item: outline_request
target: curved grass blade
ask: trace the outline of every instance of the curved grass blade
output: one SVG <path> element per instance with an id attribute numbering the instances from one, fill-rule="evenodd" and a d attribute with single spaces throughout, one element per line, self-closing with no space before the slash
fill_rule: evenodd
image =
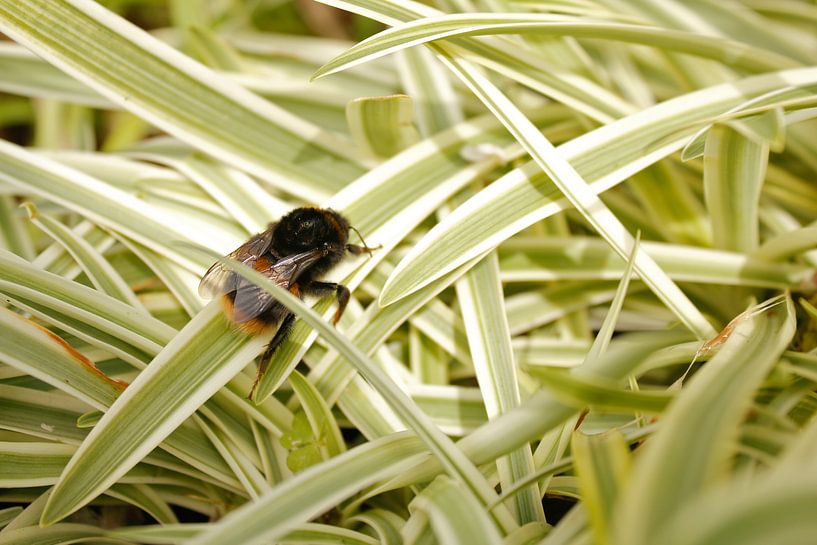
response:
<path id="1" fill-rule="evenodd" d="M 553 394 L 560 401 L 580 409 L 588 406 L 614 412 L 644 412 L 658 414 L 662 413 L 675 396 L 663 391 L 632 391 L 622 390 L 612 381 L 586 377 L 580 378 L 558 369 L 551 369 L 542 367 L 530 370 Z"/>
<path id="2" fill-rule="evenodd" d="M 337 403 L 338 408 L 361 433 L 365 437 L 372 439 L 386 436 L 404 430 L 405 425 L 400 418 L 380 394 L 364 379 L 360 376 L 356 376 L 349 384 Z"/>
<path id="3" fill-rule="evenodd" d="M 104 410 L 114 402 L 121 391 L 126 387 L 126 383 L 109 378 L 88 359 L 55 334 L 23 317 L 4 308 L 0 308 L 0 353 L 4 362 L 64 391 L 98 409 Z M 50 362 L 46 367 L 34 362 Z"/>
<path id="4" fill-rule="evenodd" d="M 752 45 L 707 35 L 664 28 L 611 22 L 559 15 L 524 13 L 469 13 L 429 17 L 411 21 L 381 32 L 360 42 L 323 66 L 313 75 L 314 79 L 347 69 L 404 49 L 431 42 L 461 36 L 479 36 L 495 34 L 518 34 L 533 33 L 539 36 L 557 36 L 588 37 L 656 47 L 662 50 L 674 51 L 716 60 L 739 69 L 762 72 L 798 67 L 800 63 L 790 58 Z"/>
<path id="5" fill-rule="evenodd" d="M 84 414 L 80 412 L 88 407 L 67 396 L 54 391 L 44 392 L 11 385 L 0 385 L 0 428 L 48 440 L 71 444 L 80 444 L 86 434 L 77 420 Z"/>
<path id="6" fill-rule="evenodd" d="M 437 60 L 431 51 L 425 48 L 416 48 L 401 52 L 395 58 L 401 78 L 401 82 L 406 93 L 413 98 L 415 106 L 414 115 L 416 124 L 421 136 L 426 138 L 462 122 L 464 118 L 462 105 L 447 71 Z"/>
<path id="7" fill-rule="evenodd" d="M 574 462 L 572 456 L 565 456 L 557 462 L 539 468 L 536 472 L 525 479 L 517 483 L 501 494 L 498 499 L 499 502 L 504 501 L 518 492 L 531 483 L 541 479 L 564 471 L 572 467 Z M 657 424 L 653 423 L 637 429 L 624 435 L 628 445 L 639 443 L 645 438 L 654 433 Z"/>
<path id="8" fill-rule="evenodd" d="M 637 232 L 634 243 L 628 258 L 627 264 L 612 302 L 603 322 L 601 327 L 585 357 L 585 361 L 594 359 L 598 357 L 606 350 L 615 331 L 619 315 L 620 315 L 631 279 L 635 264 L 635 258 L 640 247 L 641 233 Z"/>
<path id="9" fill-rule="evenodd" d="M 709 496 L 685 508 L 659 535 L 660 542 L 667 545 L 717 545 L 730 542 L 745 545 L 765 545 L 771 543 L 778 545 L 797 545 L 810 542 L 817 531 L 817 524 L 809 507 L 817 503 L 817 480 L 813 472 L 803 472 L 783 479 L 772 479 L 751 488 L 742 487 L 738 490 L 731 488 Z"/>
<path id="10" fill-rule="evenodd" d="M 13 196 L 0 195 L 0 248 L 6 249 L 19 256 L 31 261 L 35 256 L 34 244 L 31 235 L 26 228 L 23 219 L 16 212 L 17 205 Z"/>
<path id="11" fill-rule="evenodd" d="M 151 150 L 143 151 L 139 150 L 128 152 L 129 156 L 165 165 L 174 169 L 195 184 L 222 209 L 249 233 L 255 233 L 265 229 L 272 219 L 282 216 L 295 206 L 272 195 L 254 179 L 245 173 L 217 162 L 199 153 L 176 154 L 171 151 Z M 183 202 L 189 202 L 189 196 L 182 194 Z M 140 189 L 147 184 L 141 184 Z"/>
<path id="12" fill-rule="evenodd" d="M 37 526 L 40 514 L 50 493 L 50 488 L 43 491 L 38 495 L 31 498 L 31 501 L 21 513 L 4 528 L 0 531 L 0 535 L 7 533 L 13 530 L 30 526 Z"/>
<path id="13" fill-rule="evenodd" d="M 235 443 L 223 432 L 200 417 L 196 415 L 193 418 L 230 468 L 245 492 L 251 500 L 255 500 L 265 491 L 270 490 L 268 485 L 261 474 Z"/>
<path id="14" fill-rule="evenodd" d="M 105 109 L 115 108 L 115 105 L 91 89 L 45 62 L 35 54 L 22 46 L 5 41 L 0 44 L 0 88 L 5 92 L 30 97 L 41 98 Z"/>
<path id="15" fill-rule="evenodd" d="M 204 303 L 198 295 L 198 285 L 201 278 L 200 274 L 194 273 L 182 267 L 176 263 L 139 243 L 123 236 L 117 236 L 118 240 L 151 270 L 174 297 L 189 316 L 193 316 L 203 308 Z"/>
<path id="16" fill-rule="evenodd" d="M 380 541 L 381 545 L 402 545 L 404 541 L 400 533 L 400 529 L 404 526 L 405 520 L 399 515 L 394 512 L 385 509 L 375 508 L 348 517 L 349 522 L 358 522 L 370 527 Z"/>
<path id="17" fill-rule="evenodd" d="M 75 451 L 76 446 L 39 442 L 0 442 L 0 486 L 6 488 L 43 486 L 53 484 L 65 463 Z"/>
<path id="18" fill-rule="evenodd" d="M 29 261 L 37 268 L 57 274 L 69 280 L 74 280 L 82 271 L 64 247 L 54 242 Z M 89 221 L 83 220 L 73 227 L 71 229 L 75 236 L 83 238 L 98 252 L 102 253 L 113 247 L 114 239 L 105 231 Z"/>
<path id="19" fill-rule="evenodd" d="M 784 453 L 773 462 L 773 467 L 747 482 L 742 480 L 727 482 L 680 510 L 661 531 L 660 542 L 670 544 L 711 545 L 728 540 L 754 545 L 759 545 L 771 542 L 789 545 L 808 542 L 816 530 L 814 518 L 808 516 L 808 508 L 815 500 L 814 492 L 817 481 L 813 454 L 817 438 L 817 421 L 811 420 L 798 434 Z"/>
<path id="20" fill-rule="evenodd" d="M 771 239 L 750 256 L 742 253 L 721 251 L 694 246 L 647 241 L 640 244 L 675 281 L 785 289 L 798 289 L 809 283 L 811 271 L 808 267 L 776 261 L 813 248 L 817 240 L 817 228 L 812 227 L 786 233 Z M 498 249 L 502 282 L 542 282 L 560 280 L 611 280 L 620 278 L 627 266 L 602 239 L 578 236 L 564 237 L 538 237 L 518 236 L 504 242 Z"/>
<path id="21" fill-rule="evenodd" d="M 767 261 L 772 262 L 782 261 L 792 256 L 812 250 L 817 244 L 817 226 L 808 226 L 796 230 L 783 233 L 766 239 L 755 251 L 751 253 L 751 256 Z M 784 265 L 783 263 L 778 263 L 778 267 Z"/>
<path id="22" fill-rule="evenodd" d="M 500 456 L 529 441 L 539 439 L 544 434 L 579 412 L 576 408 L 562 402 L 549 391 L 542 389 L 523 402 L 521 406 L 487 423 L 459 441 L 457 445 L 470 459 L 479 464 L 491 462 Z M 659 350 L 689 340 L 689 332 L 668 331 L 625 335 L 616 339 L 602 356 L 571 371 L 580 379 L 586 377 L 622 381 L 631 374 L 651 355 Z M 441 471 L 440 463 L 428 456 L 423 462 L 405 472 L 398 478 L 384 485 L 379 491 L 396 488 L 430 480 Z"/>
<path id="23" fill-rule="evenodd" d="M 15 506 L 7 508 L 0 509 L 0 529 L 4 528 L 5 526 L 20 514 L 23 510 L 23 508 L 19 506 Z"/>
<path id="24" fill-rule="evenodd" d="M 512 79 L 562 103 L 603 124 L 635 111 L 634 107 L 606 88 L 578 74 L 562 69 L 557 65 L 542 58 L 526 48 L 520 48 L 518 42 L 499 37 L 470 38 L 466 37 L 455 40 L 456 47 L 466 49 L 470 58 Z M 322 3 L 342 9 L 394 26 L 411 20 L 440 16 L 443 12 L 412 0 L 404 0 L 398 3 L 388 0 L 318 0 Z M 448 47 L 447 44 L 433 46 L 441 48 Z"/>
<path id="25" fill-rule="evenodd" d="M 136 542 L 148 545 L 173 545 L 187 539 L 191 539 L 208 528 L 209 523 L 184 523 L 180 524 L 163 524 L 159 525 L 127 526 L 107 531 L 109 537 L 125 539 L 129 542 Z"/>
<path id="26" fill-rule="evenodd" d="M 700 129 L 696 133 L 683 148 L 681 155 L 682 160 L 687 161 L 702 156 L 709 131 L 718 123 L 727 125 L 760 143 L 768 143 L 771 149 L 778 151 L 782 143 L 785 120 L 780 118 L 782 109 L 787 108 L 794 109 L 813 105 L 817 99 L 814 88 L 803 89 L 798 86 L 785 86 L 759 95 L 736 105 L 711 120 Z"/>
<path id="27" fill-rule="evenodd" d="M 405 320 L 452 283 L 462 274 L 463 270 L 455 270 L 437 283 L 417 292 L 395 304 L 388 307 L 370 306 L 347 334 L 350 340 L 365 353 L 372 355 Z M 330 352 L 316 365 L 310 373 L 314 380 L 317 388 L 329 403 L 335 403 L 356 374 L 355 368 L 351 368 L 337 352 Z"/>
<path id="28" fill-rule="evenodd" d="M 5 362 L 65 392 L 73 397 L 101 410 L 106 410 L 118 397 L 124 385 L 105 376 L 85 357 L 51 332 L 5 309 L 0 309 L 0 320 L 4 324 L 0 329 L 0 350 Z M 221 459 L 207 440 L 196 428 L 184 426 L 179 428 L 161 445 L 163 449 L 215 479 L 217 483 L 231 488 L 234 484 L 234 480 Z M 181 472 L 190 471 L 187 466 L 161 453 L 151 453 L 152 462 Z M 42 423 L 48 411 L 40 410 L 41 418 L 36 425 Z M 78 442 L 77 434 L 73 433 L 71 442 Z M 34 400 L 34 394 L 28 394 L 25 399 Z M 203 477 L 194 472 L 199 479 Z"/>
<path id="29" fill-rule="evenodd" d="M 170 507 L 150 485 L 142 483 L 130 484 L 124 484 L 120 483 L 113 486 L 106 493 L 106 495 L 122 500 L 135 506 L 147 513 L 159 522 L 163 524 L 171 524 L 178 523 L 178 519 L 173 511 Z"/>
<path id="30" fill-rule="evenodd" d="M 24 206 L 31 221 L 66 249 L 81 267 L 97 290 L 121 301 L 147 315 L 147 311 L 121 276 L 105 258 L 93 249 L 89 243 L 66 226 L 50 217 L 40 215 L 33 203 L 25 203 Z"/>
<path id="31" fill-rule="evenodd" d="M 122 190 L 70 167 L 61 164 L 6 141 L 0 139 L 0 179 L 24 190 L 41 196 L 77 212 L 93 222 L 121 233 L 176 261 L 191 270 L 199 272 L 209 265 L 197 255 L 186 255 L 165 242 L 175 240 L 186 240 L 207 244 L 225 252 L 230 251 L 235 241 L 215 230 L 193 229 L 177 218 L 170 217 L 159 209 Z"/>
<path id="32" fill-rule="evenodd" d="M 430 415 L 437 425 L 445 432 L 450 435 L 462 436 L 466 435 L 486 422 L 487 418 L 482 397 L 478 388 L 425 384 L 412 384 L 406 387 L 411 397 L 423 411 Z"/>
<path id="33" fill-rule="evenodd" d="M 185 539 L 191 539 L 208 529 L 209 525 L 204 523 L 187 523 L 183 524 L 170 524 L 143 526 L 129 526 L 116 529 L 108 532 L 107 536 L 114 538 L 119 538 L 147 545 L 174 545 Z M 368 545 L 379 545 L 377 540 L 363 533 L 336 526 L 314 523 L 303 523 L 283 536 L 280 542 L 290 544 L 319 544 Z"/>
<path id="34" fill-rule="evenodd" d="M 661 531 L 662 542 L 678 544 L 679 528 L 683 528 L 684 542 L 697 545 L 714 544 L 728 539 L 754 545 L 772 542 L 786 544 L 806 543 L 815 530 L 814 519 L 807 515 L 807 507 L 814 502 L 815 468 L 813 453 L 817 439 L 817 421 L 811 420 L 798 434 L 784 453 L 774 461 L 773 467 L 748 482 L 727 482 L 697 500 L 685 505 Z M 694 516 L 701 523 L 689 525 Z"/>
<path id="35" fill-rule="evenodd" d="M 711 235 L 703 207 L 698 197 L 685 177 L 681 168 L 669 161 L 665 161 L 646 169 L 631 178 L 630 185 L 637 199 L 633 204 L 642 208 L 645 216 L 644 221 L 638 228 L 646 235 L 645 226 L 656 229 L 660 235 L 651 238 L 661 239 L 671 242 L 706 247 L 711 246 Z"/>
<path id="36" fill-rule="evenodd" d="M 143 315 L 125 303 L 80 284 L 41 270 L 7 252 L 0 250 L 0 292 L 17 301 L 21 301 L 49 322 L 54 322 L 92 343 L 103 346 L 138 366 L 142 366 L 177 334 L 173 328 L 152 317 Z"/>
<path id="37" fill-rule="evenodd" d="M 57 481 L 62 470 L 75 450 L 75 446 L 56 443 L 26 442 L 0 442 L 0 487 L 5 488 L 23 488 L 52 485 Z M 175 485 L 185 485 L 189 483 L 185 478 L 166 469 L 146 464 L 139 464 L 122 477 L 123 483 L 163 483 Z"/>

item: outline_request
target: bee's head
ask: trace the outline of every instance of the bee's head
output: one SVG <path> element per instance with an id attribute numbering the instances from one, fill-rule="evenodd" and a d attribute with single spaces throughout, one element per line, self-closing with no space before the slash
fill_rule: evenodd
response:
<path id="1" fill-rule="evenodd" d="M 289 255 L 308 251 L 320 248 L 327 248 L 334 253 L 342 254 L 348 239 L 349 224 L 347 220 L 338 213 L 330 209 L 310 208 L 298 208 L 285 215 L 274 228 L 272 245 L 275 251 L 281 255 Z"/>

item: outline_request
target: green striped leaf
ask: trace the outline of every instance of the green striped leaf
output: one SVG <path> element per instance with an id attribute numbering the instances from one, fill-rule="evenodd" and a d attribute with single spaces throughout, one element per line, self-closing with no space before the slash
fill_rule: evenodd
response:
<path id="1" fill-rule="evenodd" d="M 663 28 L 610 22 L 562 15 L 523 13 L 470 13 L 430 17 L 408 22 L 363 40 L 319 69 L 313 77 L 317 78 L 350 68 L 403 49 L 434 41 L 462 36 L 476 36 L 496 34 L 518 34 L 533 33 L 539 36 L 562 36 L 585 37 L 654 46 L 667 50 L 680 52 L 717 60 L 735 67 L 759 72 L 763 72 L 798 66 L 799 63 L 787 57 L 748 44 L 705 35 Z"/>

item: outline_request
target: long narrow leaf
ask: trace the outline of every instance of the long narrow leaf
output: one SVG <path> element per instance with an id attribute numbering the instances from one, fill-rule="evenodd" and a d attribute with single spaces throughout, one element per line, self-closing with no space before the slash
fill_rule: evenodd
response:
<path id="1" fill-rule="evenodd" d="M 47 216 L 41 216 L 33 204 L 27 203 L 26 209 L 32 222 L 65 247 L 68 252 L 75 258 L 98 290 L 124 302 L 146 314 L 146 310 L 136 297 L 131 289 L 113 267 L 82 238 L 74 234 L 74 232 L 59 222 Z"/>
<path id="2" fill-rule="evenodd" d="M 711 58 L 741 68 L 762 72 L 794 67 L 800 64 L 788 58 L 744 43 L 726 41 L 721 38 L 655 27 L 633 25 L 559 15 L 523 13 L 483 13 L 479 14 L 456 14 L 418 19 L 387 30 L 360 42 L 319 69 L 313 77 L 317 78 L 361 64 L 403 49 L 429 42 L 459 36 L 474 36 L 494 34 L 513 34 L 534 33 L 539 36 L 547 35 L 588 37 L 657 46 L 665 50 L 671 50 Z"/>
<path id="3" fill-rule="evenodd" d="M 475 265 L 457 284 L 457 293 L 476 374 L 489 418 L 494 418 L 520 405 L 521 395 L 511 342 L 511 336 L 499 274 L 499 267 L 496 253 L 492 252 Z M 530 447 L 526 445 L 497 462 L 501 486 L 506 487 L 533 471 L 533 459 Z M 536 486 L 515 497 L 516 508 L 521 524 L 545 520 Z"/>

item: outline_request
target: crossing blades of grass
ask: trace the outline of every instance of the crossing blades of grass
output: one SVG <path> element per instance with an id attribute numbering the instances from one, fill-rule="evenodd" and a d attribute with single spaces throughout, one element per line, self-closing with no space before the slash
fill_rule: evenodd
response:
<path id="1" fill-rule="evenodd" d="M 43 525 L 53 524 L 79 508 L 105 490 L 166 437 L 261 351 L 265 338 L 249 338 L 228 325 L 218 303 L 214 302 L 192 320 L 159 354 L 115 402 L 85 440 L 65 469 L 48 502 L 41 521 Z"/>

